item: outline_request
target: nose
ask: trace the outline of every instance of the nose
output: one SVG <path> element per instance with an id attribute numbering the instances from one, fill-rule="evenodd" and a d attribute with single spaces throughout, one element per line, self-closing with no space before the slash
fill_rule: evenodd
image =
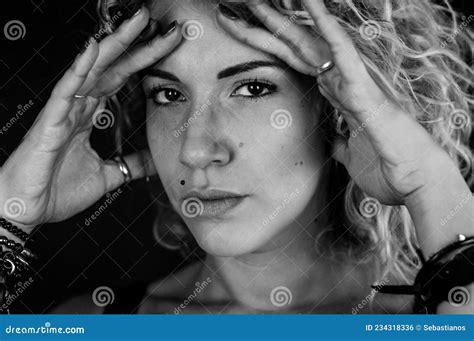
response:
<path id="1" fill-rule="evenodd" d="M 219 120 L 218 116 L 212 107 L 209 105 L 207 106 L 201 106 L 192 110 L 192 114 L 188 115 L 188 127 L 183 135 L 184 140 L 181 146 L 179 159 L 182 164 L 194 169 L 204 169 L 210 165 L 223 166 L 230 162 L 232 153 L 229 142 L 223 134 L 225 130 L 223 127 L 219 128 L 223 123 L 222 118 Z"/>

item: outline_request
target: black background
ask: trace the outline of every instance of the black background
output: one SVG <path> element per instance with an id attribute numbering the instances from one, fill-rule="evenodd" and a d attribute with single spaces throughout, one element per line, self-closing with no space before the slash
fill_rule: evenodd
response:
<path id="1" fill-rule="evenodd" d="M 151 224 L 153 212 L 149 207 L 150 200 L 142 180 L 123 188 L 124 193 L 91 226 L 85 226 L 84 221 L 104 200 L 99 200 L 96 206 L 65 222 L 41 226 L 36 233 L 36 240 L 42 256 L 42 264 L 33 284 L 16 300 L 11 308 L 14 313 L 43 313 L 67 297 L 86 291 L 91 291 L 101 285 L 125 286 L 142 281 L 149 282 L 166 274 L 183 264 L 179 254 L 165 250 L 152 239 Z M 11 20 L 20 20 L 26 27 L 25 37 L 14 41 L 7 40 L 4 34 L 0 34 L 0 127 L 7 123 L 16 112 L 18 105 L 25 105 L 31 100 L 34 104 L 6 133 L 0 136 L 0 165 L 4 162 L 21 140 L 48 98 L 52 88 L 97 26 L 96 1 L 70 0 L 30 0 L 1 1 L 0 28 Z M 92 143 L 102 157 L 109 158 L 112 154 L 112 140 L 108 131 L 94 131 Z M 469 8 L 471 0 L 461 1 L 452 2 L 455 9 L 468 14 L 473 12 Z"/>

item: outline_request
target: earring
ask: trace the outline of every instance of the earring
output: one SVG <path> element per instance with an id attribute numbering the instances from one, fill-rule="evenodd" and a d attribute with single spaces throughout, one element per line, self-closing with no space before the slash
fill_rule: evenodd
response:
<path id="1" fill-rule="evenodd" d="M 344 138 L 349 138 L 350 135 L 348 126 L 347 125 L 346 121 L 345 121 L 343 116 L 339 111 L 338 109 L 334 109 L 334 117 L 336 121 L 336 132 L 340 135 L 346 137 Z"/>

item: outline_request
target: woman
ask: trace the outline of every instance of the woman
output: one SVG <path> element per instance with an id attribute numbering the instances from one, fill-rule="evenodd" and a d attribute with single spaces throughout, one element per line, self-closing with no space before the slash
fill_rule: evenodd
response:
<path id="1" fill-rule="evenodd" d="M 183 221 L 205 255 L 193 264 L 149 286 L 134 310 L 140 313 L 412 313 L 419 304 L 412 295 L 374 294 L 392 285 L 412 283 L 422 264 L 417 248 L 427 258 L 455 242 L 473 236 L 472 153 L 468 145 L 471 128 L 469 87 L 472 83 L 472 71 L 462 59 L 463 47 L 472 45 L 467 28 L 452 30 L 451 10 L 426 1 L 324 1 L 245 2 L 189 1 L 150 1 L 99 43 L 92 40 L 59 82 L 24 141 L 3 166 L 0 179 L 1 216 L 28 233 L 38 224 L 63 220 L 79 212 L 127 181 L 150 175 L 155 169 L 176 216 L 164 215 L 157 225 L 178 229 Z M 113 98 L 129 77 L 140 72 L 146 98 L 147 134 L 153 166 L 143 160 L 141 153 L 113 161 L 101 161 L 87 141 L 98 112 L 103 112 L 106 99 Z M 54 312 L 103 312 L 90 296 L 71 299 Z M 436 304 L 436 313 L 474 313 L 473 299 L 458 304 L 445 294 Z M 133 43 L 152 17 L 164 30 L 145 44 Z M 474 290 L 473 278 L 451 287 L 471 295 Z M 12 204 L 25 208 L 19 215 Z M 101 4 L 103 12 L 107 14 L 108 4 Z"/>

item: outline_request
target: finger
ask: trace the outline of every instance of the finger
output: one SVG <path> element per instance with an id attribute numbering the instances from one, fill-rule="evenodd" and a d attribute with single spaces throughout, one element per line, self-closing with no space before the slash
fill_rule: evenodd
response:
<path id="1" fill-rule="evenodd" d="M 322 39 L 315 36 L 314 31 L 310 31 L 300 25 L 294 23 L 294 17 L 288 17 L 283 15 L 277 10 L 262 2 L 250 2 L 248 6 L 255 16 L 272 32 L 274 37 L 283 41 L 307 64 L 316 67 L 331 59 L 327 43 Z"/>
<path id="2" fill-rule="evenodd" d="M 178 46 L 182 39 L 180 25 L 176 24 L 175 29 L 164 36 L 157 36 L 149 42 L 141 44 L 134 49 L 129 53 L 120 58 L 115 64 L 106 71 L 97 85 L 95 90 L 90 94 L 94 96 L 105 94 L 110 95 L 112 91 L 116 91 L 131 75 L 156 63 L 171 52 Z"/>
<path id="3" fill-rule="evenodd" d="M 156 175 L 156 171 L 149 151 L 142 151 L 122 157 L 130 170 L 132 180 L 137 180 L 144 177 Z M 109 192 L 124 184 L 124 176 L 115 160 L 109 160 L 104 162 L 104 173 L 106 180 L 106 191 Z"/>
<path id="4" fill-rule="evenodd" d="M 280 40 L 274 38 L 272 34 L 266 30 L 247 26 L 241 20 L 232 20 L 226 17 L 217 10 L 217 19 L 220 25 L 230 34 L 240 41 L 257 49 L 277 57 L 288 64 L 292 68 L 301 73 L 316 76 L 316 71 L 314 67 L 305 63 L 304 61 L 300 59 L 290 47 Z"/>
<path id="5" fill-rule="evenodd" d="M 149 18 L 149 10 L 145 7 L 143 7 L 129 19 L 125 20 L 114 33 L 104 38 L 99 44 L 99 54 L 95 64 L 90 72 L 86 81 L 81 89 L 81 93 L 87 94 L 94 85 L 96 81 L 102 74 L 118 57 L 124 53 L 127 49 L 139 35 L 146 26 Z"/>
<path id="6" fill-rule="evenodd" d="M 149 150 L 142 150 L 141 153 L 145 175 L 150 177 L 158 174 L 151 154 Z"/>
<path id="7" fill-rule="evenodd" d="M 329 45 L 331 51 L 337 66 L 341 71 L 342 76 L 349 81 L 355 82 L 360 81 L 361 77 L 365 77 L 367 74 L 365 67 L 351 39 L 338 22 L 335 17 L 330 14 L 322 0 L 302 0 L 304 5 L 316 24 L 316 28 Z"/>
<path id="8" fill-rule="evenodd" d="M 48 101 L 42 111 L 41 116 L 37 119 L 47 125 L 55 125 L 63 120 L 68 114 L 75 99 L 74 96 L 76 95 L 86 79 L 89 72 L 93 66 L 98 55 L 98 47 L 96 42 L 92 41 L 84 52 L 76 58 L 72 65 L 65 73 L 55 86 Z"/>

